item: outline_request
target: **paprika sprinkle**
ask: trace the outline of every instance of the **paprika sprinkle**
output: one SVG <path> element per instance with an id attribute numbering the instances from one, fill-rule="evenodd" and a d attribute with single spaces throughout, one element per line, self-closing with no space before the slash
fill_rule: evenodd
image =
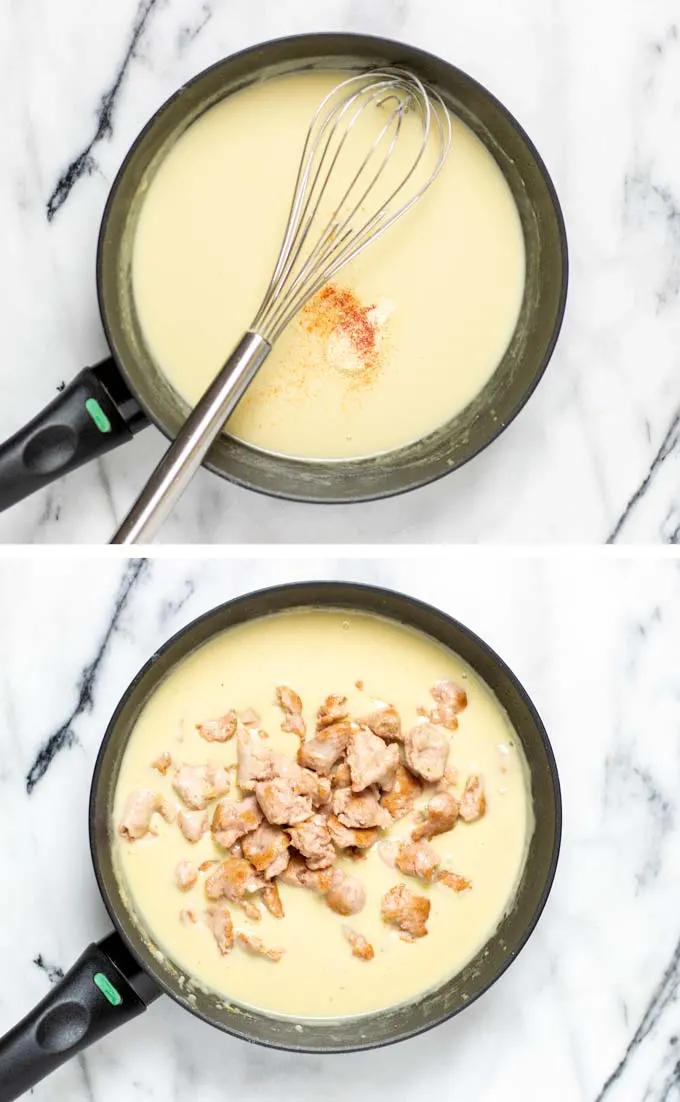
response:
<path id="1" fill-rule="evenodd" d="M 379 363 L 379 353 L 381 337 L 381 312 L 375 305 L 363 306 L 353 291 L 329 283 L 312 298 L 302 311 L 301 321 L 304 328 L 326 342 L 326 355 L 332 365 L 340 369 L 361 375 L 362 380 L 373 374 Z"/>

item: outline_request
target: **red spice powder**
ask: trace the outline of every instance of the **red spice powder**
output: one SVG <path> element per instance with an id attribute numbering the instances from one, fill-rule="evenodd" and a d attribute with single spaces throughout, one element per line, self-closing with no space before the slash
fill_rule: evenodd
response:
<path id="1" fill-rule="evenodd" d="M 302 312 L 301 319 L 304 326 L 309 332 L 313 332 L 328 339 L 334 333 L 340 332 L 348 339 L 355 354 L 364 368 L 369 369 L 376 366 L 378 358 L 378 327 L 371 321 L 369 314 L 374 309 L 374 305 L 363 306 L 358 298 L 351 290 L 341 288 L 329 283 L 309 301 Z"/>

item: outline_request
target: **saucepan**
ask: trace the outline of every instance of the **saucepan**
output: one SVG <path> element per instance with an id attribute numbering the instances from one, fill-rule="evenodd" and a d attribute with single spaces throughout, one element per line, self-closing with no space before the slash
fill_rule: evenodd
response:
<path id="1" fill-rule="evenodd" d="M 310 502 L 356 502 L 390 496 L 426 484 L 457 468 L 490 444 L 521 410 L 547 367 L 561 326 L 567 287 L 567 247 L 563 220 L 555 190 L 541 158 L 520 125 L 490 92 L 451 64 L 411 46 L 379 38 L 346 34 L 314 34 L 269 41 L 219 62 L 184 86 L 160 108 L 133 144 L 113 184 L 101 224 L 97 261 L 97 283 L 100 312 L 112 356 L 85 370 L 35 419 L 0 447 L 0 509 L 6 508 L 58 477 L 125 442 L 151 421 L 171 440 L 188 416 L 189 408 L 164 377 L 146 347 L 135 312 L 131 279 L 132 243 L 146 185 L 162 159 L 183 131 L 214 103 L 257 80 L 305 69 L 358 69 L 376 65 L 405 65 L 436 87 L 452 111 L 468 125 L 491 152 L 505 175 L 519 211 L 525 241 L 526 281 L 522 306 L 512 340 L 494 375 L 468 407 L 442 427 L 417 442 L 376 457 L 334 462 L 288 458 L 263 452 L 223 433 L 204 459 L 209 470 L 240 485 L 275 496 Z M 451 349 L 451 371 L 456 370 L 455 351 Z"/>
<path id="2" fill-rule="evenodd" d="M 253 592 L 210 611 L 179 632 L 154 655 L 130 684 L 107 727 L 95 766 L 89 809 L 90 844 L 96 879 L 116 932 L 89 946 L 59 984 L 0 1043 L 0 1102 L 11 1102 L 61 1064 L 110 1031 L 143 1012 L 147 1005 L 163 992 L 204 1021 L 239 1038 L 267 1046 L 299 1052 L 336 1053 L 382 1046 L 412 1037 L 452 1017 L 489 989 L 515 959 L 536 925 L 550 892 L 559 852 L 561 829 L 561 800 L 557 768 L 545 728 L 523 686 L 493 650 L 465 626 L 433 607 L 393 591 L 357 584 L 315 581 Z M 420 631 L 461 656 L 489 686 L 506 711 L 520 739 L 529 768 L 535 825 L 516 898 L 492 937 L 465 969 L 409 1004 L 355 1018 L 301 1022 L 234 1005 L 191 984 L 190 978 L 158 952 L 125 904 L 114 870 L 112 851 L 112 803 L 122 758 L 133 728 L 148 699 L 178 663 L 223 630 L 275 612 L 306 607 L 344 609 L 376 614 Z"/>

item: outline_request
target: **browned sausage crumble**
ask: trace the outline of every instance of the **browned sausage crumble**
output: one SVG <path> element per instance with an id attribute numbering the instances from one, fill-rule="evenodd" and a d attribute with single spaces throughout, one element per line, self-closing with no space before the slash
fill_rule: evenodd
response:
<path id="1" fill-rule="evenodd" d="M 453 829 L 459 821 L 470 824 L 486 813 L 486 797 L 481 777 L 470 774 L 458 799 L 450 789 L 457 784 L 457 772 L 449 766 L 451 736 L 467 703 L 466 691 L 444 679 L 430 689 L 435 707 L 416 709 L 423 719 L 407 731 L 395 706 L 379 701 L 365 718 L 351 717 L 345 695 L 329 694 L 317 710 L 314 731 L 308 735 L 301 697 L 291 686 L 279 685 L 274 694 L 282 713 L 281 728 L 300 739 L 296 760 L 268 748 L 258 713 L 251 708 L 197 724 L 198 735 L 211 744 L 236 739 L 237 754 L 236 781 L 244 798 L 230 799 L 229 768 L 213 761 L 202 765 L 176 764 L 166 750 L 149 766 L 164 776 L 173 765 L 172 787 L 183 805 L 179 811 L 152 789 L 134 789 L 125 803 L 119 834 L 131 843 L 157 833 L 155 814 L 176 825 L 189 843 L 197 843 L 208 830 L 219 857 L 198 865 L 184 859 L 175 866 L 175 883 L 180 892 L 188 892 L 201 876 L 207 905 L 202 917 L 223 956 L 237 947 L 277 962 L 285 950 L 266 946 L 261 939 L 234 927 L 233 906 L 255 921 L 261 917 L 260 901 L 275 918 L 285 918 L 278 881 L 320 894 L 329 908 L 343 917 L 361 913 L 367 896 L 361 879 L 336 865 L 338 857 L 360 858 L 377 843 L 384 861 L 403 875 L 430 885 L 441 884 L 457 893 L 472 889 L 469 879 L 441 866 L 440 856 L 428 840 Z M 431 901 L 398 882 L 382 896 L 381 916 L 407 942 L 426 936 Z M 353 926 L 340 926 L 354 957 L 366 962 L 374 958 L 374 947 Z M 410 841 L 385 836 L 394 822 L 413 812 L 416 799 L 429 797 L 416 814 Z M 185 925 L 198 922 L 195 908 L 181 908 L 179 918 Z"/>

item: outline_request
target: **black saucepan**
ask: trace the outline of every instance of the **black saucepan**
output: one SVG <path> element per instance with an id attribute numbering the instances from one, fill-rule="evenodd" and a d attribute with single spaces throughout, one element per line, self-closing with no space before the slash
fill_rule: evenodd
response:
<path id="1" fill-rule="evenodd" d="M 433 607 L 391 591 L 349 583 L 311 582 L 255 592 L 212 610 L 178 633 L 143 667 L 125 693 L 107 728 L 96 764 L 91 791 L 89 825 L 92 857 L 99 888 L 117 932 L 90 946 L 67 975 L 25 1019 L 0 1041 L 0 1102 L 10 1102 L 79 1051 L 140 1012 L 163 991 L 206 1022 L 240 1038 L 273 1047 L 298 1051 L 333 1053 L 381 1046 L 411 1037 L 455 1015 L 488 989 L 513 961 L 533 931 L 549 894 L 558 858 L 561 830 L 561 802 L 557 769 L 545 729 L 524 688 L 492 649 L 463 625 Z M 175 666 L 220 631 L 274 612 L 300 607 L 344 608 L 374 613 L 420 630 L 460 655 L 494 691 L 519 735 L 529 765 L 535 824 L 524 871 L 514 904 L 489 942 L 461 973 L 409 1005 L 338 1022 L 300 1023 L 239 1007 L 237 1013 L 221 999 L 191 987 L 181 971 L 160 962 L 122 899 L 112 862 L 111 829 L 113 796 L 124 750 L 139 714 L 152 693 Z"/>
<path id="2" fill-rule="evenodd" d="M 112 357 L 80 373 L 67 389 L 33 421 L 0 447 L 0 509 L 6 508 L 65 473 L 127 441 L 150 420 L 171 439 L 187 416 L 188 408 L 159 371 L 146 348 L 135 313 L 130 273 L 132 243 L 143 194 L 142 186 L 183 131 L 209 106 L 258 79 L 308 68 L 361 68 L 372 65 L 403 64 L 434 85 L 452 110 L 480 137 L 500 165 L 514 196 L 522 222 L 527 260 L 527 277 L 521 313 L 509 348 L 491 380 L 464 412 L 422 440 L 382 456 L 340 462 L 302 461 L 268 454 L 224 435 L 215 443 L 204 462 L 212 471 L 241 485 L 271 495 L 311 502 L 351 502 L 385 497 L 426 484 L 462 465 L 495 439 L 524 406 L 546 368 L 562 323 L 567 285 L 567 248 L 563 220 L 552 182 L 534 146 L 515 119 L 484 87 L 447 62 L 410 46 L 378 38 L 343 34 L 315 34 L 270 41 L 223 60 L 199 75 L 166 102 L 136 139 L 112 187 L 101 224 L 97 263 L 97 287 L 101 314 Z M 451 370 L 455 370 L 455 349 L 451 348 Z"/>

